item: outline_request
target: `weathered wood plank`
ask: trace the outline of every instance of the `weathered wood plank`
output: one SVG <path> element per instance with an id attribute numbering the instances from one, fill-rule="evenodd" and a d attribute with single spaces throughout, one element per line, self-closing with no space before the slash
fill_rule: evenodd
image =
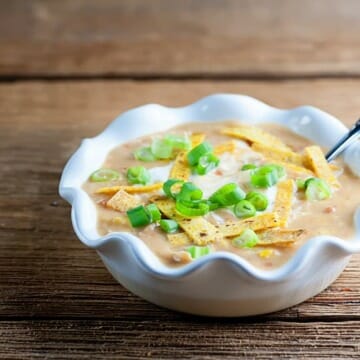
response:
<path id="1" fill-rule="evenodd" d="M 126 1 L 104 0 L 100 2 L 95 0 L 33 1 L 14 0 L 2 1 L 0 16 L 0 75 L 92 75 L 151 76 L 214 75 L 225 76 L 329 74 L 360 74 L 360 26 L 357 15 L 360 11 L 360 3 L 355 0 L 282 1 L 278 0 L 239 1 L 235 0 L 178 1 L 156 0 L 150 2 L 139 0 Z"/>
<path id="2" fill-rule="evenodd" d="M 137 321 L 133 322 L 88 320 L 84 321 L 65 320 L 59 321 L 39 321 L 0 322 L 0 357 L 8 359 L 41 358 L 46 354 L 48 358 L 66 359 L 105 358 L 138 359 L 153 358 L 160 359 L 224 359 L 252 358 L 261 359 L 284 359 L 295 358 L 338 359 L 359 358 L 360 350 L 360 322 L 310 323 L 290 323 L 282 322 L 248 323 L 237 320 L 189 319 L 184 321 L 166 322 L 161 319 L 148 321 Z"/>
<path id="3" fill-rule="evenodd" d="M 87 249 L 76 239 L 71 228 L 69 206 L 57 196 L 57 188 L 61 170 L 71 152 L 78 146 L 81 138 L 94 135 L 120 112 L 142 103 L 157 102 L 172 106 L 183 105 L 212 92 L 238 92 L 251 94 L 280 107 L 290 107 L 310 102 L 327 110 L 350 124 L 358 115 L 360 81 L 321 80 L 317 81 L 223 82 L 183 82 L 180 87 L 178 82 L 83 82 L 72 83 L 66 82 L 53 83 L 39 82 L 0 84 L 0 313 L 0 319 L 14 319 L 31 317 L 120 319 L 124 321 L 133 321 L 161 319 L 168 322 L 188 319 L 188 317 L 158 308 L 130 294 L 111 278 L 94 252 Z M 305 303 L 280 313 L 269 315 L 266 319 L 274 319 L 307 321 L 315 319 L 336 320 L 359 319 L 360 309 L 359 256 L 356 256 L 338 281 L 326 291 Z"/>

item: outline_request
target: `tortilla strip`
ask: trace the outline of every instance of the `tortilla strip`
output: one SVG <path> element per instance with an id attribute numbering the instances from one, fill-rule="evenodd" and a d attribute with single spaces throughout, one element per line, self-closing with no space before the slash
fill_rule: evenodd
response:
<path id="1" fill-rule="evenodd" d="M 188 151 L 180 151 L 177 155 L 174 162 L 172 169 L 170 171 L 169 178 L 172 179 L 177 179 L 187 181 L 189 178 L 191 174 L 191 170 L 189 166 L 188 167 L 187 156 Z M 191 140 L 192 148 L 193 148 L 198 145 L 204 140 L 205 136 L 203 133 L 195 133 L 191 136 Z"/>
<path id="2" fill-rule="evenodd" d="M 172 246 L 183 246 L 191 244 L 191 240 L 188 235 L 184 232 L 180 232 L 182 233 L 168 234 L 167 235 L 168 240 Z"/>
<path id="3" fill-rule="evenodd" d="M 196 245 L 202 246 L 222 239 L 222 236 L 217 228 L 209 222 L 200 216 L 196 217 L 184 217 L 178 214 L 175 209 L 175 202 L 171 199 L 160 199 L 154 201 L 154 202 L 162 213 L 169 218 L 177 221 L 179 225 Z"/>
<path id="4" fill-rule="evenodd" d="M 298 240 L 306 231 L 302 229 L 270 229 L 268 230 L 258 232 L 259 240 L 256 246 L 288 246 L 292 244 Z"/>
<path id="5" fill-rule="evenodd" d="M 226 152 L 234 152 L 234 151 L 236 148 L 236 143 L 233 141 L 229 141 L 218 145 L 214 147 L 214 151 L 213 151 L 215 155 L 220 155 Z"/>
<path id="6" fill-rule="evenodd" d="M 303 156 L 297 153 L 290 150 L 285 150 L 282 148 L 278 148 L 261 143 L 253 143 L 251 147 L 255 151 L 263 154 L 267 157 L 271 158 L 275 160 L 279 160 L 285 163 L 289 163 L 302 167 L 303 165 Z"/>
<path id="7" fill-rule="evenodd" d="M 174 163 L 170 171 L 169 178 L 171 179 L 175 179 L 184 180 L 184 181 L 188 180 L 191 174 L 191 171 L 189 165 L 188 167 L 187 158 L 187 153 L 186 151 L 182 151 L 177 154 Z"/>
<path id="8" fill-rule="evenodd" d="M 216 226 L 224 237 L 232 237 L 240 235 L 245 229 L 251 229 L 255 231 L 279 226 L 278 217 L 276 213 L 270 212 L 272 213 L 266 213 L 245 219 L 236 221 L 232 221 Z"/>
<path id="9" fill-rule="evenodd" d="M 338 188 L 340 187 L 340 185 L 332 171 L 328 163 L 325 158 L 324 154 L 319 146 L 310 146 L 305 148 L 305 162 L 308 167 L 313 170 L 318 177 L 324 180 L 331 185 Z"/>
<path id="10" fill-rule="evenodd" d="M 205 138 L 205 134 L 203 133 L 194 133 L 190 136 L 192 148 L 196 147 L 197 146 L 203 142 Z"/>
<path id="11" fill-rule="evenodd" d="M 153 184 L 141 186 L 137 186 L 121 185 L 109 187 L 104 187 L 97 190 L 96 189 L 96 193 L 101 194 L 113 195 L 114 194 L 121 190 L 126 191 L 128 194 L 145 193 L 151 192 L 162 189 L 163 183 L 155 183 Z"/>
<path id="12" fill-rule="evenodd" d="M 267 146 L 273 147 L 287 151 L 291 151 L 291 149 L 287 146 L 280 140 L 276 137 L 266 132 L 258 127 L 245 125 L 238 125 L 240 126 L 229 128 L 225 128 L 221 130 L 221 133 L 227 135 L 231 136 L 253 143 L 267 144 Z"/>
<path id="13" fill-rule="evenodd" d="M 128 210 L 138 205 L 139 205 L 139 200 L 134 196 L 129 194 L 125 191 L 124 190 L 120 190 L 107 201 L 106 206 L 118 211 L 122 211 L 123 212 Z"/>
<path id="14" fill-rule="evenodd" d="M 277 188 L 277 192 L 273 211 L 278 215 L 278 226 L 282 227 L 286 227 L 287 225 L 291 210 L 293 195 L 294 188 L 294 184 L 293 180 L 289 179 L 278 183 Z"/>

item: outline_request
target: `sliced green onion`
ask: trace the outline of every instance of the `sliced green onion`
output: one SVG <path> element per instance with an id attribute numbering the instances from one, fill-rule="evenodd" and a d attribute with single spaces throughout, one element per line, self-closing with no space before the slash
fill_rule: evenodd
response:
<path id="1" fill-rule="evenodd" d="M 197 165 L 201 157 L 213 151 L 213 149 L 212 145 L 207 142 L 203 142 L 197 146 L 192 149 L 187 155 L 188 162 L 190 166 L 194 166 Z"/>
<path id="2" fill-rule="evenodd" d="M 201 200 L 203 195 L 203 194 L 202 190 L 197 187 L 197 186 L 190 182 L 185 182 L 182 186 L 179 193 L 176 198 L 177 200 L 182 201 L 192 201 Z"/>
<path id="3" fill-rule="evenodd" d="M 263 194 L 259 192 L 254 191 L 250 191 L 246 196 L 245 200 L 249 201 L 254 206 L 257 211 L 263 211 L 267 208 L 268 204 L 268 198 Z"/>
<path id="4" fill-rule="evenodd" d="M 190 139 L 186 136 L 174 135 L 167 135 L 161 139 L 156 139 L 152 142 L 151 146 L 144 147 L 137 149 L 134 153 L 134 157 L 138 160 L 149 162 L 150 161 L 154 161 L 160 159 L 164 160 L 173 158 L 174 154 L 174 150 L 186 150 L 190 149 L 191 145 Z"/>
<path id="5" fill-rule="evenodd" d="M 307 199 L 312 201 L 315 200 L 323 200 L 327 199 L 331 197 L 332 193 L 330 186 L 323 180 L 318 178 L 310 178 L 305 181 L 305 195 Z"/>
<path id="6" fill-rule="evenodd" d="M 242 248 L 246 247 L 247 248 L 251 248 L 255 246 L 258 243 L 259 239 L 257 235 L 253 230 L 249 229 L 245 229 L 240 235 L 240 236 L 236 238 L 232 241 L 232 245 L 235 247 Z"/>
<path id="7" fill-rule="evenodd" d="M 305 186 L 306 180 L 304 179 L 297 179 L 296 181 L 297 189 L 301 190 L 305 190 Z"/>
<path id="8" fill-rule="evenodd" d="M 143 205 L 141 205 L 127 211 L 127 215 L 132 226 L 135 227 L 141 227 L 147 225 L 151 223 L 151 219 L 148 212 Z"/>
<path id="9" fill-rule="evenodd" d="M 237 203 L 234 207 L 234 214 L 239 218 L 246 218 L 251 217 L 256 215 L 256 209 L 255 207 L 250 201 L 246 200 L 241 200 L 241 201 Z"/>
<path id="10" fill-rule="evenodd" d="M 127 211 L 127 215 L 129 219 L 132 226 L 135 227 L 141 227 L 160 220 L 161 218 L 161 214 L 159 210 L 155 204 L 150 204 L 146 206 L 140 205 Z"/>
<path id="11" fill-rule="evenodd" d="M 244 164 L 241 168 L 242 171 L 251 170 L 256 169 L 257 167 L 256 165 L 252 164 L 248 163 L 250 164 Z"/>
<path id="12" fill-rule="evenodd" d="M 173 179 L 168 179 L 163 185 L 163 190 L 166 196 L 175 199 L 178 193 L 176 193 L 172 192 L 172 187 L 177 184 L 183 184 L 184 182 L 183 180 Z"/>
<path id="13" fill-rule="evenodd" d="M 152 142 L 151 147 L 151 151 L 156 158 L 159 159 L 169 159 L 173 157 L 173 145 L 164 139 L 156 139 Z"/>
<path id="14" fill-rule="evenodd" d="M 150 221 L 151 223 L 159 221 L 161 218 L 161 214 L 158 208 L 155 204 L 150 204 L 145 207 L 145 208 L 150 218 Z"/>
<path id="15" fill-rule="evenodd" d="M 147 147 L 143 147 L 138 149 L 134 151 L 134 157 L 138 160 L 149 162 L 157 160 L 157 159 L 153 153 L 152 152 L 150 147 L 149 146 Z"/>
<path id="16" fill-rule="evenodd" d="M 179 227 L 178 223 L 174 220 L 166 219 L 161 219 L 159 222 L 161 229 L 167 233 L 172 233 L 176 232 L 179 228 Z"/>
<path id="17" fill-rule="evenodd" d="M 116 170 L 103 168 L 104 169 L 99 169 L 94 172 L 90 175 L 90 181 L 95 182 L 102 182 L 111 181 L 119 179 L 120 175 L 121 174 L 117 171 Z"/>
<path id="18" fill-rule="evenodd" d="M 208 198 L 210 202 L 219 204 L 222 206 L 228 206 L 233 205 L 237 203 L 241 200 L 245 198 L 245 194 L 243 190 L 235 183 L 228 183 L 220 188 Z"/>
<path id="19" fill-rule="evenodd" d="M 184 135 L 185 136 L 177 135 L 166 135 L 164 139 L 168 144 L 172 146 L 173 149 L 178 150 L 186 150 L 190 149 L 191 145 L 191 142 L 188 136 Z"/>
<path id="20" fill-rule="evenodd" d="M 211 251 L 210 247 L 206 246 L 200 247 L 202 246 L 191 246 L 187 248 L 186 251 L 191 255 L 192 259 L 196 259 L 209 254 Z"/>
<path id="21" fill-rule="evenodd" d="M 250 181 L 253 186 L 261 188 L 265 188 L 270 187 L 274 185 L 285 175 L 285 171 L 284 168 L 278 165 L 265 165 L 256 169 L 251 175 Z"/>
<path id="22" fill-rule="evenodd" d="M 175 207 L 176 207 L 177 212 L 181 215 L 188 217 L 202 216 L 208 213 L 209 211 L 209 205 L 204 201 L 191 202 L 187 201 L 176 201 Z"/>
<path id="23" fill-rule="evenodd" d="M 200 157 L 197 165 L 193 168 L 196 173 L 200 175 L 204 175 L 218 166 L 220 161 L 218 157 L 212 153 L 208 153 Z"/>
<path id="24" fill-rule="evenodd" d="M 206 201 L 206 202 L 209 206 L 209 211 L 213 211 L 218 209 L 222 207 L 222 205 L 216 202 L 213 202 L 209 200 Z"/>
<path id="25" fill-rule="evenodd" d="M 149 171 L 145 168 L 141 166 L 136 166 L 134 167 L 130 167 L 127 171 L 127 178 L 129 183 L 134 184 L 141 184 L 145 185 L 150 182 L 151 178 Z"/>

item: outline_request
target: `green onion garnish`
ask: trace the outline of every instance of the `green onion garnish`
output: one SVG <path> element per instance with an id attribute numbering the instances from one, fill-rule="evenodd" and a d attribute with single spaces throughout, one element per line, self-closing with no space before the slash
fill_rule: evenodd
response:
<path id="1" fill-rule="evenodd" d="M 127 179 L 129 183 L 134 184 L 141 184 L 145 185 L 150 182 L 151 178 L 149 171 L 145 168 L 141 166 L 136 166 L 134 167 L 130 167 L 127 171 Z"/>
<path id="2" fill-rule="evenodd" d="M 242 248 L 246 247 L 247 248 L 251 248 L 255 246 L 258 243 L 259 239 L 257 235 L 253 230 L 249 229 L 245 229 L 240 235 L 240 236 L 236 238 L 232 241 L 232 245 L 235 247 Z"/>
<path id="3" fill-rule="evenodd" d="M 117 171 L 116 170 L 103 168 L 104 169 L 99 169 L 94 172 L 90 175 L 90 181 L 95 182 L 102 182 L 111 181 L 119 179 L 120 175 L 121 174 Z"/>
<path id="4" fill-rule="evenodd" d="M 266 196 L 263 194 L 259 192 L 254 191 L 250 191 L 246 196 L 245 200 L 247 200 L 254 206 L 257 211 L 263 211 L 267 208 L 268 204 L 268 200 Z"/>
<path id="5" fill-rule="evenodd" d="M 306 180 L 304 179 L 297 179 L 296 182 L 297 188 L 300 190 L 305 190 L 305 186 Z"/>
<path id="6" fill-rule="evenodd" d="M 203 195 L 203 194 L 202 190 L 197 187 L 197 186 L 190 182 L 185 182 L 182 186 L 176 198 L 179 201 L 192 201 L 201 200 Z"/>
<path id="7" fill-rule="evenodd" d="M 176 193 L 172 192 L 172 187 L 177 184 L 183 184 L 184 182 L 183 180 L 173 179 L 168 179 L 163 185 L 163 190 L 166 196 L 175 199 L 178 193 Z"/>
<path id="8" fill-rule="evenodd" d="M 147 225 L 151 223 L 151 219 L 148 212 L 143 205 L 141 205 L 127 211 L 127 215 L 132 226 L 135 227 L 141 227 Z"/>
<path id="9" fill-rule="evenodd" d="M 310 178 L 305 181 L 305 195 L 307 199 L 312 201 L 315 200 L 324 200 L 330 198 L 332 194 L 331 188 L 329 186 L 324 180 L 317 178 Z"/>
<path id="10" fill-rule="evenodd" d="M 173 149 L 176 150 L 186 150 L 190 149 L 191 145 L 191 142 L 188 136 L 172 135 L 167 135 L 164 139 L 166 143 L 167 143 L 172 146 Z"/>
<path id="11" fill-rule="evenodd" d="M 186 251 L 191 255 L 192 259 L 196 259 L 209 254 L 211 251 L 210 247 L 206 246 L 200 247 L 202 246 L 191 246 L 187 248 Z"/>
<path id="12" fill-rule="evenodd" d="M 237 203 L 234 207 L 234 214 L 239 218 L 246 218 L 251 217 L 256 215 L 256 210 L 255 206 L 249 201 L 247 200 L 241 200 L 241 201 Z"/>
<path id="13" fill-rule="evenodd" d="M 135 158 L 142 161 L 149 162 L 157 160 L 157 159 L 153 153 L 152 152 L 150 147 L 149 146 L 147 147 L 143 147 L 136 150 L 135 149 L 134 156 Z"/>
<path id="14" fill-rule="evenodd" d="M 198 164 L 194 167 L 193 168 L 195 172 L 196 173 L 200 175 L 204 175 L 208 173 L 210 171 L 218 166 L 220 161 L 218 157 L 212 153 L 208 153 L 200 157 L 199 160 Z"/>
<path id="15" fill-rule="evenodd" d="M 209 153 L 212 153 L 213 149 L 213 147 L 207 142 L 203 142 L 197 146 L 192 149 L 187 155 L 188 162 L 190 166 L 194 166 L 198 164 L 201 157 Z"/>
<path id="16" fill-rule="evenodd" d="M 278 165 L 264 165 L 254 170 L 252 174 L 251 175 L 250 181 L 253 186 L 261 188 L 265 188 L 270 187 L 274 185 L 285 175 L 285 171 L 284 168 Z"/>
<path id="17" fill-rule="evenodd" d="M 165 160 L 172 159 L 176 155 L 176 151 L 181 150 L 186 150 L 190 149 L 191 145 L 190 140 L 188 136 L 174 135 L 167 135 L 161 139 L 155 139 L 150 146 L 143 147 L 138 149 L 134 151 L 134 157 L 138 160 L 149 162 L 150 161 L 161 160 Z"/>
<path id="18" fill-rule="evenodd" d="M 256 165 L 252 164 L 248 163 L 250 164 L 244 164 L 241 168 L 242 171 L 251 170 L 256 169 L 257 167 Z"/>
<path id="19" fill-rule="evenodd" d="M 208 213 L 210 209 L 209 206 L 206 201 L 182 201 L 177 200 L 175 205 L 177 212 L 181 215 L 188 217 L 202 216 Z"/>
<path id="20" fill-rule="evenodd" d="M 167 233 L 172 233 L 176 232 L 179 228 L 179 227 L 178 223 L 174 220 L 166 219 L 161 219 L 159 222 L 161 229 Z"/>
<path id="21" fill-rule="evenodd" d="M 150 204 L 146 206 L 140 205 L 127 211 L 127 215 L 129 219 L 132 226 L 135 227 L 140 227 L 151 224 L 152 223 L 160 220 L 161 218 L 161 214 L 159 210 L 155 204 Z"/>
<path id="22" fill-rule="evenodd" d="M 209 201 L 212 203 L 220 204 L 222 206 L 228 206 L 233 205 L 237 203 L 241 200 L 245 198 L 245 194 L 243 190 L 235 183 L 228 183 L 220 188 L 214 193 L 209 197 Z"/>
<path id="23" fill-rule="evenodd" d="M 156 139 L 152 142 L 151 146 L 151 150 L 154 155 L 157 159 L 168 159 L 172 158 L 173 154 L 173 146 L 168 142 L 164 139 Z"/>
<path id="24" fill-rule="evenodd" d="M 150 223 L 156 222 L 160 220 L 161 218 L 161 214 L 159 210 L 155 204 L 150 204 L 146 206 L 145 209 L 147 212 L 150 218 Z"/>

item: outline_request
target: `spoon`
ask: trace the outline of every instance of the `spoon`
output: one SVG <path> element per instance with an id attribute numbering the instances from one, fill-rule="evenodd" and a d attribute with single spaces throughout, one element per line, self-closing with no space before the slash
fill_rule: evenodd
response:
<path id="1" fill-rule="evenodd" d="M 329 162 L 333 160 L 341 154 L 345 149 L 347 147 L 357 139 L 360 134 L 360 118 L 353 126 L 346 135 L 343 136 L 330 151 L 326 154 L 325 159 Z"/>

